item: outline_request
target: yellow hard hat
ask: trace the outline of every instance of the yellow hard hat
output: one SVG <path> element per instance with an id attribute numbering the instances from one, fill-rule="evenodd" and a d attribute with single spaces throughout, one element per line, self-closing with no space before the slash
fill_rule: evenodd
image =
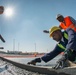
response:
<path id="1" fill-rule="evenodd" d="M 61 30 L 59 27 L 55 26 L 49 29 L 50 38 L 51 36 L 52 38 L 52 33 L 58 30 Z"/>

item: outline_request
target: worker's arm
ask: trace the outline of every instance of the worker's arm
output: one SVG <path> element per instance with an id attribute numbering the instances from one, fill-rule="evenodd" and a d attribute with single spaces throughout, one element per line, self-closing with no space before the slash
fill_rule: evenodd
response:
<path id="1" fill-rule="evenodd" d="M 68 42 L 66 46 L 66 50 L 70 50 L 71 49 L 76 50 L 76 33 L 73 29 L 69 28 L 65 31 L 68 33 Z"/>
<path id="2" fill-rule="evenodd" d="M 41 59 L 45 62 L 47 62 L 51 60 L 63 51 L 65 50 L 62 50 L 57 44 L 56 46 L 53 50 L 53 51 L 50 52 L 41 57 Z"/>
<path id="3" fill-rule="evenodd" d="M 63 51 L 65 50 L 62 50 L 57 44 L 53 51 L 50 52 L 46 54 L 40 58 L 37 58 L 27 63 L 27 64 L 31 64 L 36 65 L 36 63 L 40 63 L 43 59 L 44 62 L 47 62 L 51 60 Z"/>

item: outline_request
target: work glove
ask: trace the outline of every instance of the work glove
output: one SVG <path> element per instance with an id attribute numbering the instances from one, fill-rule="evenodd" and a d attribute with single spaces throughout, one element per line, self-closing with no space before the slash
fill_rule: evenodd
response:
<path id="1" fill-rule="evenodd" d="M 41 61 L 41 59 L 39 58 L 37 58 L 27 63 L 28 64 L 36 65 L 37 61 L 39 64 Z"/>
<path id="2" fill-rule="evenodd" d="M 62 60 L 64 61 L 68 59 L 70 59 L 68 58 L 72 55 L 73 51 L 72 49 L 68 49 L 70 50 L 65 50 L 64 54 L 62 56 Z"/>
<path id="3" fill-rule="evenodd" d="M 62 56 L 57 62 L 57 64 L 52 68 L 55 69 L 60 69 L 66 67 L 67 67 L 66 62 L 67 59 L 68 61 L 68 53 L 66 51 Z"/>
<path id="4" fill-rule="evenodd" d="M 66 52 L 65 51 L 61 58 L 56 62 L 59 63 L 63 62 L 64 63 L 68 58 L 68 53 Z"/>
<path id="5" fill-rule="evenodd" d="M 49 33 L 49 31 L 47 30 L 43 30 L 44 33 Z"/>
<path id="6" fill-rule="evenodd" d="M 73 51 L 74 50 L 68 49 L 70 50 L 65 50 L 63 56 L 62 54 L 62 59 L 61 57 L 60 61 L 64 61 L 68 59 L 70 59 L 68 58 L 72 55 Z"/>
<path id="7" fill-rule="evenodd" d="M 59 58 L 58 62 L 63 61 L 65 62 L 68 58 L 68 54 L 69 53 L 65 52 L 64 53 L 60 59 Z"/>

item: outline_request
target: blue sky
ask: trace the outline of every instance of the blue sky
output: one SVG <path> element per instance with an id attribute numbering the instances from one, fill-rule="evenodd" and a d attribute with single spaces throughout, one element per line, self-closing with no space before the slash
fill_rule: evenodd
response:
<path id="1" fill-rule="evenodd" d="M 53 38 L 49 38 L 49 34 L 47 34 L 43 33 L 43 30 L 49 30 L 50 27 L 54 26 L 58 26 L 59 24 L 59 23 L 56 19 L 56 15 L 59 14 L 61 14 L 65 16 L 71 16 L 76 19 L 76 0 L 0 0 L 0 5 L 4 6 L 5 8 L 10 7 L 14 9 L 14 13 L 12 17 L 5 17 L 5 15 L 4 14 L 0 15 L 0 35 L 1 33 L 6 41 L 6 43 L 2 43 L 0 40 L 0 45 L 3 46 L 4 46 L 4 51 L 11 50 L 9 51 L 16 50 L 17 52 L 18 48 L 18 43 L 19 45 L 19 50 L 25 52 L 34 52 L 35 50 L 35 44 L 36 46 L 36 51 L 39 52 L 47 52 L 52 51 L 56 43 L 56 42 L 51 39 Z M 13 49 L 13 42 L 15 42 L 15 49 Z"/>

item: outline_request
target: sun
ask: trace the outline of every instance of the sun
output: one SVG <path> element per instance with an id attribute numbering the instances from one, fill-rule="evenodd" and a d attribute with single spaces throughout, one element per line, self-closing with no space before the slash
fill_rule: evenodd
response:
<path id="1" fill-rule="evenodd" d="M 9 17 L 13 16 L 13 8 L 9 7 L 7 8 L 6 8 L 4 12 L 5 16 Z"/>

